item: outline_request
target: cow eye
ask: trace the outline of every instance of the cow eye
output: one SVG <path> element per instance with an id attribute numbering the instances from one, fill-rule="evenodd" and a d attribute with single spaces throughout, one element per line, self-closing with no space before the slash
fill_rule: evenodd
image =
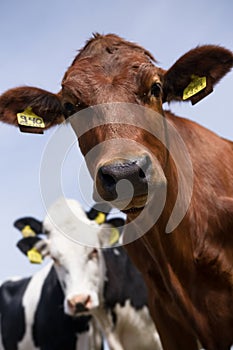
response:
<path id="1" fill-rule="evenodd" d="M 160 83 L 156 83 L 156 82 L 152 84 L 151 89 L 151 95 L 155 97 L 159 97 L 161 93 L 161 85 Z"/>
<path id="2" fill-rule="evenodd" d="M 64 113 L 66 118 L 70 117 L 71 116 L 77 112 L 77 110 L 76 106 L 69 102 L 66 102 L 64 105 Z"/>
<path id="3" fill-rule="evenodd" d="M 98 257 L 98 250 L 94 248 L 89 254 L 88 259 L 89 257 L 89 260 L 97 259 Z"/>

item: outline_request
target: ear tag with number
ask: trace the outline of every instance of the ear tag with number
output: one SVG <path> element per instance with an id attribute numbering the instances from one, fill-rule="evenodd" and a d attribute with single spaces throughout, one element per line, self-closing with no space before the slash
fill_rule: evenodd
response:
<path id="1" fill-rule="evenodd" d="M 28 258 L 31 263 L 40 264 L 42 263 L 43 259 L 41 253 L 36 250 L 36 248 L 31 248 L 33 249 L 30 249 L 27 253 Z"/>
<path id="2" fill-rule="evenodd" d="M 23 112 L 17 113 L 17 116 L 18 124 L 22 126 L 31 127 L 41 128 L 45 128 L 45 124 L 43 118 L 42 118 L 38 116 L 33 112 L 31 107 L 27 107 Z"/>
<path id="3" fill-rule="evenodd" d="M 120 232 L 116 227 L 112 227 L 111 229 L 111 233 L 109 243 L 111 245 L 113 245 L 119 241 L 120 233 Z"/>
<path id="4" fill-rule="evenodd" d="M 95 219 L 96 223 L 99 224 L 103 224 L 105 221 L 106 217 L 105 213 L 101 212 L 100 211 Z"/>
<path id="5" fill-rule="evenodd" d="M 26 225 L 21 231 L 24 238 L 28 237 L 32 237 L 36 236 L 36 234 L 32 228 L 31 229 L 30 225 Z"/>
<path id="6" fill-rule="evenodd" d="M 205 88 L 207 84 L 206 81 L 206 77 L 199 77 L 195 75 L 192 75 L 191 78 L 192 80 L 188 86 L 184 89 L 183 94 L 183 100 L 185 100 L 191 97 L 199 92 Z"/>

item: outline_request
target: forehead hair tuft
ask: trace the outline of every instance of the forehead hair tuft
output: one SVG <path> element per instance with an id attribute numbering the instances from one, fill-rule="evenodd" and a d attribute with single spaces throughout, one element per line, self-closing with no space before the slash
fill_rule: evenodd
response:
<path id="1" fill-rule="evenodd" d="M 96 56 L 100 55 L 100 56 L 106 53 L 113 54 L 119 51 L 123 54 L 125 52 L 133 51 L 137 52 L 141 55 L 145 55 L 150 61 L 156 62 L 156 61 L 152 54 L 148 51 L 142 47 L 135 43 L 127 41 L 117 35 L 113 34 L 102 35 L 98 33 L 93 33 L 93 36 L 86 43 L 82 49 L 80 49 L 78 54 L 73 61 L 72 66 L 78 60 L 83 58 Z"/>

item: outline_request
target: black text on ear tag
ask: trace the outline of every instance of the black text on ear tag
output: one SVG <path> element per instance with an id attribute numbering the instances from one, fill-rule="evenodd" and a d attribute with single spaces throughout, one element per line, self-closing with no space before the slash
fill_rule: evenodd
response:
<path id="1" fill-rule="evenodd" d="M 44 119 L 38 116 L 33 112 L 31 107 L 28 107 L 22 112 L 17 113 L 17 119 L 19 127 L 21 132 L 34 133 L 38 133 L 43 134 L 43 130 L 45 127 Z"/>

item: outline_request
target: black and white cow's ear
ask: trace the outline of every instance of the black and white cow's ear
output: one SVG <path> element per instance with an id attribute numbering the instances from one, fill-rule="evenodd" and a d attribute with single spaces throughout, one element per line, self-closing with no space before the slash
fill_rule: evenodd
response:
<path id="1" fill-rule="evenodd" d="M 42 263 L 43 259 L 48 255 L 50 250 L 49 247 L 49 240 L 47 239 L 42 239 L 36 236 L 32 237 L 26 237 L 21 239 L 17 244 L 17 246 L 22 253 L 26 255 L 31 263 L 38 264 Z"/>
<path id="2" fill-rule="evenodd" d="M 107 202 L 102 202 L 104 203 L 98 203 L 93 206 L 88 213 L 87 211 L 86 213 L 87 217 L 91 220 L 95 220 L 98 224 L 102 224 L 107 221 L 106 220 L 106 219 L 112 208 Z"/>
<path id="3" fill-rule="evenodd" d="M 47 129 L 64 121 L 63 107 L 60 94 L 55 94 L 39 88 L 33 87 L 27 87 L 23 86 L 23 87 L 14 88 L 7 91 L 0 96 L 0 121 L 10 124 L 18 126 L 22 132 L 35 133 L 43 133 L 43 129 Z"/>
<path id="4" fill-rule="evenodd" d="M 123 229 L 125 224 L 125 220 L 123 218 L 119 218 L 115 217 L 117 218 L 112 218 L 106 221 L 106 223 L 108 223 L 112 225 L 114 227 L 119 229 L 121 233 Z"/>
<path id="5" fill-rule="evenodd" d="M 43 229 L 42 224 L 42 222 L 32 217 L 24 217 L 19 219 L 14 222 L 14 227 L 15 227 L 22 232 L 23 237 L 34 237 L 37 235 L 42 234 Z"/>
<path id="6" fill-rule="evenodd" d="M 110 246 L 112 246 L 118 243 L 123 230 L 125 224 L 125 220 L 122 218 L 114 218 L 107 220 L 106 224 L 107 223 L 110 224 L 112 226 L 111 229 L 111 233 L 109 238 L 109 242 Z"/>
<path id="7" fill-rule="evenodd" d="M 40 240 L 34 245 L 34 249 L 40 253 L 43 258 L 44 258 L 50 254 L 50 243 L 49 239 L 42 239 Z"/>
<path id="8" fill-rule="evenodd" d="M 99 232 L 99 238 L 101 246 L 102 247 L 111 247 L 117 245 L 119 242 L 120 237 L 124 227 L 125 221 L 124 219 L 120 218 L 112 218 L 102 225 L 101 229 Z"/>
<path id="9" fill-rule="evenodd" d="M 22 238 L 19 242 L 18 240 L 17 246 L 22 253 L 26 255 L 31 263 L 35 263 L 39 264 L 42 263 L 43 257 L 41 253 L 35 248 L 36 244 L 41 241 L 41 238 L 35 236 L 33 237 L 28 237 Z"/>

